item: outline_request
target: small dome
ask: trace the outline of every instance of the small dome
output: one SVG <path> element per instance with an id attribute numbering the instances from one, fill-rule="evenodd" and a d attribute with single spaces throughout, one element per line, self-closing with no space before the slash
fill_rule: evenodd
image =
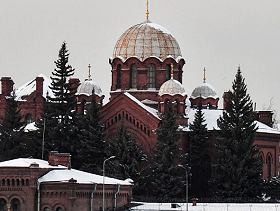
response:
<path id="1" fill-rule="evenodd" d="M 211 97 L 212 98 L 217 99 L 218 97 L 214 88 L 209 84 L 205 82 L 201 84 L 195 88 L 190 97 L 190 98 L 195 99 L 199 97 L 200 97 L 204 99 Z"/>
<path id="2" fill-rule="evenodd" d="M 100 96 L 102 95 L 102 91 L 99 85 L 94 82 L 94 81 L 90 79 L 86 79 L 83 83 L 81 83 L 77 89 L 76 95 L 85 95 L 90 96 L 92 93 L 93 87 L 95 91 L 96 96 L 97 95 Z"/>
<path id="3" fill-rule="evenodd" d="M 143 61 L 150 56 L 154 56 L 159 58 L 163 60 L 168 57 L 172 57 L 176 59 L 181 56 L 181 51 L 179 45 L 176 40 L 173 36 L 168 30 L 163 27 L 148 20 L 144 22 L 131 27 L 123 33 L 116 43 L 113 54 L 113 58 L 120 57 L 125 60 L 131 57 L 136 57 L 140 60 Z"/>
<path id="4" fill-rule="evenodd" d="M 179 94 L 183 96 L 184 95 L 186 95 L 185 90 L 183 86 L 179 81 L 175 80 L 172 77 L 171 79 L 162 84 L 162 85 L 159 90 L 159 93 L 157 93 L 161 96 L 165 94 L 171 95 L 173 96 L 177 94 Z"/>

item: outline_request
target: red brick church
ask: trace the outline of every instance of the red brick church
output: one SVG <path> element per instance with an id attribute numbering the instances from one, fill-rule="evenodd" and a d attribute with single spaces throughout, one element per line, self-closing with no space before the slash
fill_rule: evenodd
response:
<path id="1" fill-rule="evenodd" d="M 199 101 L 202 100 L 207 125 L 209 133 L 209 139 L 211 143 L 215 142 L 216 132 L 214 131 L 219 129 L 216 121 L 224 110 L 218 108 L 218 103 L 220 99 L 217 95 L 213 86 L 206 82 L 205 76 L 201 85 L 199 85 L 193 90 L 186 90 L 182 84 L 183 68 L 186 62 L 182 56 L 179 44 L 171 33 L 163 27 L 147 19 L 144 23 L 137 24 L 131 27 L 124 32 L 117 41 L 113 52 L 113 56 L 109 60 L 111 67 L 112 80 L 111 84 L 110 101 L 103 106 L 102 113 L 103 121 L 107 131 L 107 139 L 116 133 L 122 118 L 129 131 L 133 132 L 137 142 L 143 146 L 149 152 L 156 142 L 156 130 L 160 121 L 160 115 L 164 112 L 166 103 L 169 99 L 174 103 L 174 107 L 177 113 L 177 121 L 181 138 L 180 142 L 186 152 L 188 148 L 188 143 L 189 123 L 193 122 L 195 110 Z M 264 163 L 263 176 L 265 180 L 279 175 L 279 148 L 280 132 L 272 128 L 272 112 L 268 111 L 256 111 L 257 123 L 258 128 L 255 142 L 261 149 L 261 153 Z M 47 93 L 51 94 L 48 88 L 50 83 L 50 79 L 43 75 L 39 75 L 38 77 L 19 88 L 15 92 L 21 108 L 22 113 L 26 122 L 29 123 L 39 118 L 43 102 Z M 97 101 L 102 104 L 104 96 L 98 84 L 89 77 L 86 81 L 81 82 L 77 79 L 69 79 L 75 81 L 77 86 L 77 104 L 76 108 L 79 113 L 83 113 L 90 101 L 92 88 L 94 87 Z M 14 88 L 12 79 L 4 76 L 1 80 L 2 93 L 0 97 L 1 102 L 0 107 L 0 115 L 2 115 L 6 97 L 10 95 Z M 214 158 L 214 148 L 209 144 L 209 153 L 206 160 L 209 164 Z M 221 97 L 226 98 L 226 93 Z"/>

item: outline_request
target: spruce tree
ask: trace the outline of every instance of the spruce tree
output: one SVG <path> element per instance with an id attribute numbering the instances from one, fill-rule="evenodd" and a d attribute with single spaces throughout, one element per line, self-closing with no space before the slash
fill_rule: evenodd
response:
<path id="1" fill-rule="evenodd" d="M 37 122 L 37 127 L 39 127 L 41 135 L 43 135 L 43 129 L 45 124 L 45 131 L 44 135 L 45 139 L 45 148 L 47 152 L 55 150 L 61 153 L 66 152 L 71 154 L 73 158 L 73 167 L 75 167 L 75 156 L 77 156 L 76 146 L 74 145 L 78 144 L 79 139 L 77 138 L 79 131 L 77 125 L 77 114 L 75 110 L 75 95 L 76 89 L 73 85 L 69 80 L 72 75 L 73 77 L 74 71 L 71 65 L 68 64 L 69 54 L 64 41 L 59 51 L 58 59 L 55 63 L 56 67 L 52 73 L 51 79 L 52 81 L 50 87 L 52 91 L 53 95 L 47 95 L 47 100 L 44 105 L 43 110 L 42 119 Z"/>
<path id="2" fill-rule="evenodd" d="M 106 133 L 104 130 L 104 125 L 101 120 L 101 116 L 100 116 L 102 105 L 97 103 L 95 93 L 93 88 L 90 106 L 88 110 L 86 111 L 86 115 L 80 117 L 80 122 L 81 134 L 78 136 L 81 141 L 78 151 L 79 151 L 78 156 L 80 163 L 81 168 L 79 169 L 89 172 L 98 174 L 102 174 L 102 169 L 103 161 L 106 156 L 105 149 L 105 142 L 104 137 Z"/>
<path id="3" fill-rule="evenodd" d="M 137 143 L 132 133 L 128 132 L 126 126 L 125 127 L 123 119 L 120 126 L 118 129 L 117 133 L 113 138 L 109 140 L 108 153 L 109 156 L 117 156 L 108 166 L 109 172 L 120 179 L 125 179 L 129 178 L 134 181 L 134 185 L 133 192 L 139 192 L 145 185 L 143 179 L 143 174 L 142 167 L 146 165 L 147 157 L 146 151 Z"/>
<path id="4" fill-rule="evenodd" d="M 234 81 L 232 87 L 232 91 L 229 91 L 225 110 L 222 115 L 217 121 L 218 127 L 221 129 L 218 132 L 217 143 L 217 150 L 218 154 L 216 166 L 216 179 L 217 193 L 218 195 L 226 198 L 239 197 L 255 197 L 260 194 L 262 181 L 262 163 L 261 159 L 258 155 L 259 151 L 258 147 L 254 143 L 257 128 L 253 111 L 252 101 L 247 93 L 247 87 L 242 76 L 241 71 L 239 67 Z"/>
<path id="5" fill-rule="evenodd" d="M 172 198 L 181 197 L 184 192 L 184 180 L 183 172 L 179 168 L 177 163 L 182 163 L 181 149 L 179 146 L 179 141 L 180 137 L 177 131 L 178 127 L 176 122 L 176 118 L 175 113 L 172 107 L 172 102 L 169 101 L 167 102 L 166 111 L 163 113 L 161 121 L 157 129 L 157 141 L 155 145 L 153 152 L 153 160 L 154 164 L 153 169 L 153 183 L 155 194 L 156 196 L 160 197 L 164 200 L 168 200 Z"/>
<path id="6" fill-rule="evenodd" d="M 207 125 L 205 122 L 204 114 L 202 110 L 202 104 L 200 100 L 198 106 L 196 113 L 194 121 L 190 125 L 191 132 L 190 135 L 190 157 L 191 175 L 192 173 L 191 182 L 191 194 L 195 197 L 206 197 L 209 193 L 209 182 L 210 176 L 207 167 L 208 163 L 205 163 L 209 160 L 206 159 L 207 155 L 208 137 Z"/>
<path id="7" fill-rule="evenodd" d="M 0 150 L 1 148 L 0 157 L 0 161 L 12 159 L 20 157 L 25 157 L 26 155 L 26 144 L 23 142 L 25 141 L 24 136 L 24 126 L 23 128 L 24 123 L 22 120 L 22 115 L 20 114 L 20 110 L 17 102 L 14 95 L 11 96 L 11 97 L 6 100 L 6 104 L 4 110 L 4 115 L 1 119 L 0 126 Z"/>

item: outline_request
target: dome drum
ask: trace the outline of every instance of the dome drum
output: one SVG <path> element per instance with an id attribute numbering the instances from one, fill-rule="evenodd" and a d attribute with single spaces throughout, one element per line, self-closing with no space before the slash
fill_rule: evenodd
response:
<path id="1" fill-rule="evenodd" d="M 181 82 L 183 72 L 182 68 L 185 63 L 183 59 L 179 60 L 179 64 L 171 58 L 167 58 L 166 60 L 162 62 L 156 57 L 151 57 L 142 62 L 138 59 L 134 57 L 131 57 L 124 62 L 118 58 L 113 59 L 111 64 L 112 68 L 112 74 L 111 97 L 113 97 L 117 94 L 113 92 L 119 92 L 123 90 L 130 92 L 134 96 L 139 100 L 143 100 L 147 98 L 153 100 L 157 101 L 157 93 L 161 86 L 166 80 L 170 79 L 170 74 L 167 75 L 166 72 L 169 65 L 169 72 L 170 70 L 170 64 L 173 63 L 174 65 L 174 78 Z M 154 67 L 155 72 L 154 79 L 154 84 L 149 88 L 149 76 L 148 72 L 150 67 Z M 147 97 L 142 99 L 141 94 L 136 91 L 142 92 L 146 92 Z M 137 72 L 133 77 L 132 70 L 133 69 Z"/>

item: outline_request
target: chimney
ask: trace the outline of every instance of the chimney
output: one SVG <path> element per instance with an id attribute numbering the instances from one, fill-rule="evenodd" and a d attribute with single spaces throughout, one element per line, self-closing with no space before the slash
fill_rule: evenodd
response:
<path id="1" fill-rule="evenodd" d="M 273 125 L 273 112 L 271 111 L 256 111 L 256 116 L 258 121 L 265 124 L 270 127 L 274 126 Z"/>
<path id="2" fill-rule="evenodd" d="M 12 79 L 10 78 L 12 77 L 2 77 L 1 80 L 1 85 L 2 95 L 7 96 L 11 96 L 11 92 L 13 91 L 13 87 L 14 83 Z"/>
<path id="3" fill-rule="evenodd" d="M 36 92 L 42 94 L 43 94 L 43 84 L 44 78 L 42 77 L 36 77 Z"/>
<path id="4" fill-rule="evenodd" d="M 68 167 L 68 169 L 71 169 L 71 157 L 70 153 L 59 153 L 56 151 L 51 151 L 49 155 L 49 165 L 55 166 L 62 165 L 66 167 Z"/>
<path id="5" fill-rule="evenodd" d="M 80 80 L 77 78 L 70 78 L 69 81 L 70 84 L 72 84 L 71 88 L 73 88 L 77 89 L 80 84 Z M 75 91 L 76 93 L 76 90 Z"/>

